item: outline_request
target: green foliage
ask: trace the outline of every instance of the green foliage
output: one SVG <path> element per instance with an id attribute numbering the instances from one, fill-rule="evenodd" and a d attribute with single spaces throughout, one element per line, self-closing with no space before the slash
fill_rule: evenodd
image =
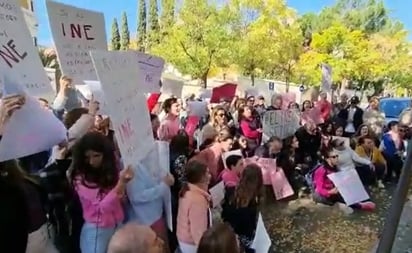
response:
<path id="1" fill-rule="evenodd" d="M 169 62 L 175 65 L 182 73 L 189 74 L 194 78 L 200 78 L 206 84 L 209 71 L 219 61 L 230 46 L 233 39 L 228 28 L 231 21 L 231 16 L 228 11 L 228 6 L 219 9 L 215 4 L 207 0 L 193 0 L 191 1 L 185 1 L 179 12 L 178 19 L 179 21 L 173 24 L 167 31 L 167 35 L 160 44 L 153 47 L 152 52 L 163 57 Z"/>
<path id="2" fill-rule="evenodd" d="M 122 50 L 126 50 L 129 49 L 130 41 L 130 34 L 129 30 L 127 17 L 126 12 L 123 12 L 122 15 L 121 33 L 121 48 Z"/>
<path id="3" fill-rule="evenodd" d="M 139 0 L 138 17 L 137 36 L 137 42 L 138 50 L 143 52 L 146 50 L 147 30 L 147 21 L 146 4 L 145 0 Z"/>
<path id="4" fill-rule="evenodd" d="M 150 26 L 149 29 L 148 44 L 148 48 L 151 48 L 153 44 L 158 44 L 159 42 L 159 36 L 160 28 L 158 15 L 158 11 L 157 0 L 150 0 L 149 18 L 149 22 Z"/>
<path id="5" fill-rule="evenodd" d="M 174 22 L 175 16 L 175 0 L 162 0 L 162 11 L 160 21 L 161 28 L 163 32 L 166 32 L 168 28 L 169 29 L 170 29 Z"/>
<path id="6" fill-rule="evenodd" d="M 111 50 L 120 50 L 121 46 L 121 39 L 119 31 L 118 23 L 116 18 L 115 17 L 112 23 L 112 31 L 111 40 Z"/>

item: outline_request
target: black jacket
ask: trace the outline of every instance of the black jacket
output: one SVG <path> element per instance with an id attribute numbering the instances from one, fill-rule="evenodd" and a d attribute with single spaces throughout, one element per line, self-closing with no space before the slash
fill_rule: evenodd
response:
<path id="1" fill-rule="evenodd" d="M 363 124 L 363 110 L 357 106 L 356 105 L 356 110 L 354 114 L 353 120 L 353 124 L 355 129 L 356 132 L 361 125 Z M 346 126 L 348 122 L 349 110 L 352 108 L 350 107 L 343 109 L 337 115 L 343 125 Z"/>
<path id="2" fill-rule="evenodd" d="M 317 133 L 313 135 L 308 133 L 304 126 L 302 127 L 297 130 L 295 135 L 299 142 L 299 147 L 296 151 L 296 155 L 300 158 L 301 162 L 310 165 L 317 162 L 318 158 L 319 158 L 318 153 L 320 149 L 321 145 L 321 137 L 320 133 Z"/>

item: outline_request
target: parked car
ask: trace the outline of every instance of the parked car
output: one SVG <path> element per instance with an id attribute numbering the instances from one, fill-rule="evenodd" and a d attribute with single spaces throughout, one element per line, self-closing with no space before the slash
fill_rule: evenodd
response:
<path id="1" fill-rule="evenodd" d="M 379 103 L 379 107 L 380 111 L 384 113 L 385 117 L 386 124 L 387 124 L 392 121 L 399 121 L 399 117 L 402 112 L 406 109 L 411 107 L 412 105 L 412 99 L 407 97 L 401 97 L 399 98 L 384 98 L 380 99 Z"/>

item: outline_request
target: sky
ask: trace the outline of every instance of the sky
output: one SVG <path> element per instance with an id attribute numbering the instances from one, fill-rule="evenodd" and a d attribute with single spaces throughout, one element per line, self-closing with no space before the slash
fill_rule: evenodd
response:
<path id="1" fill-rule="evenodd" d="M 110 35 L 111 25 L 114 18 L 120 20 L 121 14 L 125 10 L 127 14 L 129 27 L 131 34 L 135 34 L 136 27 L 137 23 L 136 19 L 137 7 L 138 1 L 134 0 L 56 0 L 59 2 L 82 8 L 103 12 L 105 16 L 107 34 Z M 412 8 L 412 0 L 385 0 L 386 5 L 390 11 L 390 15 L 404 23 L 406 29 L 410 31 L 410 40 L 412 40 L 412 20 L 410 12 Z M 38 37 L 38 44 L 45 46 L 51 46 L 53 42 L 50 30 L 47 13 L 45 5 L 45 0 L 35 0 L 35 9 L 39 24 Z M 333 0 L 286 0 L 289 6 L 297 10 L 300 15 L 308 12 L 318 12 L 324 7 L 332 5 L 335 1 Z"/>

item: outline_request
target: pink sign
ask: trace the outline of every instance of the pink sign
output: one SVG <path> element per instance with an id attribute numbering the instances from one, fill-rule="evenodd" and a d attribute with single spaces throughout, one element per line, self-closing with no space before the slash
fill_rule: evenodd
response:
<path id="1" fill-rule="evenodd" d="M 270 176 L 271 180 L 272 187 L 277 201 L 291 196 L 295 193 L 294 192 L 282 168 L 278 168 L 275 170 L 273 170 Z"/>
<path id="2" fill-rule="evenodd" d="M 292 92 L 287 92 L 289 93 L 285 93 L 281 94 L 282 98 L 282 109 L 288 109 L 288 108 L 291 103 L 296 103 L 296 94 Z"/>
<path id="3" fill-rule="evenodd" d="M 244 161 L 245 166 L 249 164 L 254 164 L 258 165 L 261 169 L 262 173 L 263 184 L 266 185 L 271 185 L 271 174 L 272 170 L 276 170 L 276 161 L 275 159 L 261 158 L 254 157 L 250 158 L 246 158 Z"/>
<path id="4" fill-rule="evenodd" d="M 310 121 L 316 124 L 316 125 L 324 123 L 324 122 L 321 116 L 321 112 L 319 108 L 317 107 L 315 107 L 307 111 L 301 113 L 301 123 L 302 125 L 309 121 Z"/>

